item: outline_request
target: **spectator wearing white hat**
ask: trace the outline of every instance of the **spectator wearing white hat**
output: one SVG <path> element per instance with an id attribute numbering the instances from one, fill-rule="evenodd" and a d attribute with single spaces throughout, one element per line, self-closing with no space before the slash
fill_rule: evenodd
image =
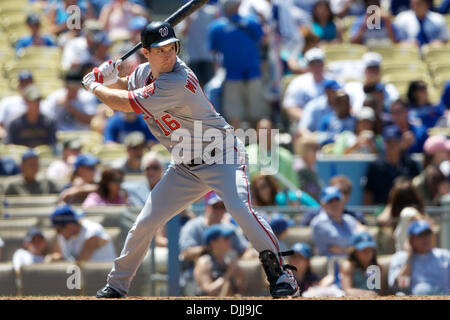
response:
<path id="1" fill-rule="evenodd" d="M 364 70 L 363 79 L 361 82 L 357 81 L 351 82 L 345 85 L 344 90 L 350 95 L 352 108 L 352 113 L 356 115 L 362 109 L 367 94 L 376 91 L 383 91 L 383 100 L 384 108 L 388 111 L 392 102 L 399 98 L 399 93 L 393 84 L 382 84 L 381 79 L 382 74 L 381 71 L 382 56 L 374 52 L 368 52 L 363 55 L 362 59 Z"/>
<path id="2" fill-rule="evenodd" d="M 296 123 L 301 120 L 304 107 L 311 100 L 320 96 L 324 93 L 324 86 L 327 79 L 332 79 L 331 75 L 325 73 L 325 55 L 322 49 L 318 48 L 312 48 L 305 53 L 305 59 L 307 63 L 308 72 L 293 79 L 288 86 L 286 90 L 283 102 L 283 108 L 285 108 L 290 120 Z"/>
<path id="3" fill-rule="evenodd" d="M 427 0 L 410 0 L 410 10 L 402 12 L 395 18 L 394 24 L 398 32 L 399 40 L 402 42 L 413 44 L 420 47 L 425 44 L 432 45 L 441 45 L 448 41 L 448 32 L 445 19 L 440 13 L 430 11 L 431 1 Z"/>

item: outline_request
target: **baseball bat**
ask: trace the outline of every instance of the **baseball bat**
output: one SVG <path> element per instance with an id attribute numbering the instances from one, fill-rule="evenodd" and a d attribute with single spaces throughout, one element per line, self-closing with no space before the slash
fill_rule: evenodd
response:
<path id="1" fill-rule="evenodd" d="M 188 16 L 208 2 L 210 0 L 192 0 L 180 7 L 180 8 L 166 19 L 165 18 L 165 22 L 169 23 L 173 27 L 178 24 Z M 126 59 L 142 47 L 142 43 L 140 42 L 126 52 L 120 59 L 123 61 Z"/>

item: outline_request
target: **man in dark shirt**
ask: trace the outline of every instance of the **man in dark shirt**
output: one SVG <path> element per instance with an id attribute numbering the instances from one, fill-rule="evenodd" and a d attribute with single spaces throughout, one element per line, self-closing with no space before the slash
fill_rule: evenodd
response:
<path id="1" fill-rule="evenodd" d="M 366 179 L 364 182 L 364 196 L 363 205 L 385 204 L 387 203 L 389 192 L 393 185 L 394 180 L 398 177 L 405 177 L 411 179 L 419 174 L 419 169 L 418 164 L 413 161 L 408 154 L 404 153 L 401 148 L 402 134 L 396 125 L 387 126 L 383 131 L 383 137 L 385 141 L 385 153 L 383 157 L 370 164 L 367 170 Z"/>
<path id="2" fill-rule="evenodd" d="M 42 97 L 38 88 L 34 85 L 29 85 L 24 92 L 24 98 L 27 108 L 25 113 L 21 116 L 12 121 L 8 129 L 8 133 L 5 141 L 9 144 L 24 145 L 33 148 L 40 145 L 54 145 L 56 142 L 56 125 L 54 121 L 43 115 L 40 111 L 40 104 Z"/>
<path id="3" fill-rule="evenodd" d="M 6 186 L 5 195 L 26 195 L 49 194 L 53 194 L 58 193 L 58 190 L 56 184 L 49 180 L 45 179 L 41 179 L 37 178 L 40 166 L 39 165 L 39 156 L 34 150 L 30 149 L 22 155 L 22 161 L 20 166 L 22 173 L 17 179 L 11 180 L 7 187 Z"/>

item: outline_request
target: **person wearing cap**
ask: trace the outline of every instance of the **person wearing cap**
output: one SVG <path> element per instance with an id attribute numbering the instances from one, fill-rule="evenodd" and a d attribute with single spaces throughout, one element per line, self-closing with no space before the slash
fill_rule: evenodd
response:
<path id="1" fill-rule="evenodd" d="M 19 276 L 22 266 L 29 265 L 36 263 L 40 263 L 44 262 L 47 249 L 47 242 L 41 230 L 35 227 L 30 227 L 27 231 L 25 238 L 23 240 L 23 248 L 20 248 L 15 251 L 12 258 L 12 262 L 16 273 Z"/>
<path id="2" fill-rule="evenodd" d="M 375 52 L 367 52 L 362 57 L 362 63 L 364 71 L 362 81 L 353 81 L 349 82 L 344 86 L 344 90 L 350 95 L 353 115 L 357 115 L 360 110 L 363 106 L 367 94 L 375 91 L 379 92 L 382 91 L 383 106 L 385 110 L 389 110 L 391 103 L 395 100 L 399 98 L 399 94 L 396 88 L 393 84 L 385 84 L 381 81 L 382 75 L 381 64 L 383 59 L 381 55 Z"/>
<path id="3" fill-rule="evenodd" d="M 422 124 L 427 130 L 436 126 L 441 122 L 445 120 L 444 111 L 445 113 L 445 108 L 441 103 L 435 104 L 430 102 L 429 92 L 427 83 L 422 80 L 414 80 L 409 83 L 408 89 L 406 95 L 408 99 L 408 103 L 409 115 L 412 121 Z"/>
<path id="4" fill-rule="evenodd" d="M 305 54 L 305 58 L 308 68 L 308 72 L 298 76 L 291 81 L 287 87 L 282 104 L 286 111 L 291 121 L 297 122 L 301 120 L 303 111 L 307 103 L 313 99 L 321 96 L 324 92 L 324 86 L 327 79 L 332 79 L 331 75 L 326 74 L 324 70 L 325 64 L 325 54 L 322 49 L 314 47 L 308 50 Z"/>
<path id="5" fill-rule="evenodd" d="M 54 120 L 57 124 L 57 131 L 74 131 L 89 130 L 92 118 L 96 115 L 98 102 L 95 96 L 85 90 L 82 89 L 79 84 L 82 79 L 82 74 L 76 69 L 72 69 L 67 71 L 64 77 L 65 81 L 65 87 L 52 92 L 42 103 L 42 112 L 48 117 Z"/>
<path id="6" fill-rule="evenodd" d="M 81 262 L 85 261 L 96 262 L 110 262 L 114 260 L 116 256 L 115 249 L 111 238 L 102 225 L 88 219 L 84 218 L 82 213 L 78 212 L 69 205 L 59 205 L 50 216 L 53 228 L 57 231 L 57 241 L 54 250 L 46 259 L 47 262 L 62 260 L 74 262 Z"/>
<path id="7" fill-rule="evenodd" d="M 413 179 L 420 171 L 417 163 L 411 159 L 410 155 L 402 151 L 402 132 L 394 125 L 383 128 L 383 138 L 385 142 L 385 152 L 374 161 L 369 164 L 367 168 L 363 185 L 363 205 L 372 205 L 379 204 L 383 205 L 387 204 L 389 192 L 394 184 L 394 180 L 399 177 L 403 177 L 409 179 Z"/>
<path id="8" fill-rule="evenodd" d="M 255 253 L 241 232 L 237 232 L 236 227 L 225 219 L 226 210 L 222 199 L 213 192 L 206 201 L 204 214 L 191 219 L 184 224 L 180 231 L 180 236 L 179 240 L 180 252 L 183 259 L 181 275 L 181 285 L 187 293 L 190 289 L 190 285 L 194 280 L 193 272 L 194 268 L 194 262 L 201 256 L 205 249 L 205 244 L 203 241 L 203 236 L 207 228 L 214 225 L 218 225 L 235 230 L 231 236 L 231 247 L 240 258 L 246 259 L 255 257 Z"/>
<path id="9" fill-rule="evenodd" d="M 336 97 L 337 92 L 342 88 L 340 84 L 334 79 L 327 79 L 324 84 L 324 94 L 317 97 L 313 99 L 306 104 L 301 117 L 298 128 L 301 134 L 303 135 L 318 131 L 319 130 L 318 125 L 321 119 L 326 116 L 333 113 Z"/>
<path id="10" fill-rule="evenodd" d="M 102 171 L 101 178 L 98 184 L 98 190 L 94 192 L 89 193 L 85 200 L 83 202 L 81 206 L 86 209 L 87 208 L 97 207 L 104 206 L 123 205 L 128 204 L 126 191 L 120 187 L 122 183 L 124 178 L 124 174 L 122 170 L 118 169 L 111 168 L 107 168 Z"/>
<path id="11" fill-rule="evenodd" d="M 391 105 L 390 110 L 390 114 L 393 125 L 394 124 L 401 130 L 402 134 L 402 149 L 408 153 L 422 153 L 424 144 L 428 136 L 426 127 L 416 121 L 413 121 L 410 115 L 409 111 L 405 102 L 403 99 L 396 99 Z"/>
<path id="12" fill-rule="evenodd" d="M 280 214 L 272 214 L 271 218 L 269 223 L 274 233 L 277 237 L 279 241 L 280 247 L 282 251 L 286 251 L 288 250 L 288 246 L 283 240 L 287 235 L 289 227 L 293 225 L 294 225 L 294 221 L 290 219 L 288 219 L 284 216 Z"/>
<path id="13" fill-rule="evenodd" d="M 397 41 L 395 29 L 391 20 L 391 16 L 382 10 L 379 21 L 380 25 L 376 28 L 372 28 L 370 24 L 368 23 L 373 15 L 373 11 L 368 9 L 369 7 L 374 6 L 380 7 L 380 0 L 366 0 L 364 1 L 366 8 L 365 13 L 357 17 L 353 23 L 350 30 L 350 39 L 351 43 L 367 45 L 372 44 L 379 44 L 388 43 L 395 44 Z"/>
<path id="14" fill-rule="evenodd" d="M 118 77 L 120 59 L 113 63 L 106 62 L 83 77 L 83 87 L 93 93 L 104 103 L 113 109 L 129 113 L 142 114 L 146 119 L 147 127 L 154 133 L 158 140 L 173 156 L 173 161 L 156 187 L 152 191 L 135 224 L 130 230 L 120 257 L 116 259 L 105 286 L 96 293 L 98 298 L 120 298 L 125 296 L 135 275 L 135 271 L 140 265 L 159 226 L 208 192 L 214 190 L 223 197 L 223 201 L 231 215 L 237 220 L 259 254 L 270 284 L 269 291 L 273 297 L 296 296 L 298 289 L 291 270 L 282 267 L 283 259 L 275 252 L 279 251 L 276 238 L 267 222 L 252 208 L 249 199 L 249 183 L 245 145 L 232 129 L 231 125 L 215 110 L 202 91 L 194 74 L 177 55 L 180 48 L 179 40 L 169 23 L 157 21 L 146 26 L 141 33 L 142 52 L 149 61 L 138 66 L 129 77 Z M 211 141 L 208 137 L 211 132 L 215 133 L 215 140 L 220 143 L 211 149 Z M 234 155 L 231 161 L 221 161 L 226 154 Z M 195 137 L 195 145 L 189 144 L 186 137 Z M 224 149 L 219 141 L 226 141 Z M 132 250 L 133 254 L 124 254 Z M 199 128 L 199 120 L 203 123 Z M 235 145 L 234 149 L 229 142 Z"/>
<path id="15" fill-rule="evenodd" d="M 270 116 L 269 104 L 264 98 L 264 89 L 261 76 L 261 64 L 260 49 L 264 34 L 261 24 L 251 16 L 243 16 L 239 15 L 240 0 L 221 0 L 220 4 L 223 9 L 224 16 L 210 23 L 208 39 L 209 48 L 215 56 L 215 61 L 219 64 L 220 59 L 219 53 L 223 58 L 221 64 L 226 71 L 226 76 L 223 89 L 223 97 L 222 112 L 231 125 L 236 128 L 240 127 L 242 121 L 249 122 L 252 128 L 258 119 Z"/>
<path id="16" fill-rule="evenodd" d="M 128 112 L 115 112 L 113 116 L 107 119 L 105 127 L 103 132 L 105 144 L 116 143 L 123 144 L 126 136 L 131 133 L 137 131 L 143 133 L 145 136 L 148 147 L 150 147 L 158 142 L 155 137 L 147 128 L 146 122 L 141 114 L 139 114 Z"/>
<path id="17" fill-rule="evenodd" d="M 18 39 L 15 45 L 16 54 L 19 54 L 21 50 L 27 47 L 32 46 L 57 46 L 52 36 L 48 35 L 41 35 L 41 28 L 40 17 L 36 13 L 32 13 L 27 16 L 26 21 L 27 26 L 30 31 L 30 36 L 24 36 Z"/>
<path id="18" fill-rule="evenodd" d="M 104 61 L 107 61 L 111 59 L 110 53 L 110 49 L 113 44 L 108 35 L 106 31 L 99 31 L 94 35 L 93 40 L 94 45 L 92 48 L 92 54 L 90 62 L 95 66 L 100 64 Z"/>
<path id="19" fill-rule="evenodd" d="M 149 12 L 142 5 L 126 0 L 113 0 L 103 6 L 98 19 L 102 26 L 102 29 L 106 31 L 109 37 L 113 41 L 118 41 L 128 39 L 130 35 L 129 25 L 129 21 L 136 16 L 141 16 L 149 18 Z"/>
<path id="20" fill-rule="evenodd" d="M 28 85 L 24 91 L 24 100 L 27 107 L 25 113 L 12 121 L 11 122 L 7 130 L 6 143 L 9 144 L 23 145 L 32 148 L 41 145 L 53 146 L 56 142 L 56 122 L 42 113 L 40 109 L 42 97 L 41 93 L 38 87 L 34 85 Z"/>
<path id="21" fill-rule="evenodd" d="M 60 193 L 59 198 L 60 202 L 71 204 L 75 203 L 80 204 L 84 201 L 89 193 L 97 191 L 98 187 L 97 183 L 95 181 L 96 170 L 100 160 L 91 154 L 79 153 L 75 159 L 73 166 L 72 174 L 70 178 L 70 183 L 63 187 Z"/>
<path id="22" fill-rule="evenodd" d="M 310 260 L 313 256 L 313 251 L 309 244 L 300 242 L 293 244 L 290 248 L 294 253 L 293 255 L 289 256 L 288 260 L 289 264 L 290 264 L 297 268 L 297 272 L 295 274 L 296 279 L 300 288 L 301 293 L 306 292 L 309 288 L 319 284 L 319 277 L 311 270 Z"/>
<path id="23" fill-rule="evenodd" d="M 398 33 L 398 38 L 401 43 L 414 45 L 420 47 L 426 44 L 433 46 L 441 46 L 447 42 L 449 37 L 446 22 L 444 16 L 437 12 L 431 11 L 432 1 L 426 0 L 410 0 L 410 10 L 399 13 L 394 20 L 394 25 Z"/>
<path id="24" fill-rule="evenodd" d="M 338 188 L 342 195 L 342 200 L 344 203 L 344 209 L 343 214 L 348 214 L 350 215 L 363 225 L 367 225 L 367 223 L 362 212 L 358 211 L 354 211 L 347 208 L 347 205 L 350 200 L 351 195 L 353 186 L 351 180 L 344 175 L 336 175 L 331 178 L 328 183 L 330 186 L 334 186 Z M 301 219 L 299 223 L 300 226 L 310 226 L 311 222 L 320 212 L 320 208 L 314 208 L 307 211 L 303 214 Z"/>
<path id="25" fill-rule="evenodd" d="M 356 117 L 356 124 L 354 132 L 349 131 L 345 131 L 338 135 L 335 141 L 334 148 L 333 147 L 334 154 L 350 154 L 354 153 L 371 154 L 378 154 L 382 152 L 384 148 L 384 142 L 381 135 L 377 135 L 375 132 L 375 124 L 376 118 L 374 110 L 371 107 L 365 106 L 361 110 Z"/>
<path id="26" fill-rule="evenodd" d="M 200 254 L 204 248 L 204 244 L 202 242 L 202 237 L 206 228 L 213 225 L 220 224 L 227 226 L 231 228 L 236 228 L 230 223 L 225 221 L 226 208 L 222 199 L 217 194 L 213 193 L 207 200 L 204 214 L 190 220 L 181 228 L 179 244 L 181 254 L 185 260 L 192 261 L 199 257 Z M 232 246 L 239 256 L 252 256 L 252 251 L 249 247 L 248 241 L 239 233 L 234 233 L 232 236 Z"/>
<path id="27" fill-rule="evenodd" d="M 205 247 L 205 251 L 198 259 L 195 264 L 194 271 L 194 276 L 199 290 L 198 295 L 203 296 L 232 296 L 242 294 L 245 287 L 245 279 L 243 271 L 239 266 L 237 257 L 232 248 L 231 243 L 231 237 L 234 232 L 233 229 L 217 224 L 206 228 L 202 238 Z"/>
<path id="28" fill-rule="evenodd" d="M 409 246 L 408 250 L 401 251 L 394 254 L 391 259 L 388 275 L 388 285 L 396 292 L 401 292 L 405 294 L 418 295 L 450 295 L 450 251 L 447 249 L 433 247 L 433 233 L 431 225 L 425 220 L 414 220 L 408 227 L 408 242 Z"/>
<path id="29" fill-rule="evenodd" d="M 20 167 L 21 171 L 21 175 L 13 178 L 9 182 L 5 188 L 4 195 L 38 195 L 57 194 L 58 190 L 57 185 L 51 180 L 44 178 L 38 178 L 38 174 L 40 167 L 39 156 L 37 152 L 32 149 L 28 149 L 22 156 Z"/>
<path id="30" fill-rule="evenodd" d="M 11 121 L 24 114 L 27 108 L 24 97 L 24 90 L 28 85 L 33 84 L 33 78 L 32 73 L 28 70 L 24 69 L 24 70 L 19 71 L 17 78 L 18 78 L 17 95 L 7 96 L 1 99 L 0 104 L 0 137 L 3 138 L 7 135 L 7 130 Z"/>
<path id="31" fill-rule="evenodd" d="M 368 273 L 368 268 L 372 266 L 378 266 L 381 272 L 380 275 L 386 271 L 382 269 L 377 262 L 377 257 L 376 244 L 373 238 L 369 232 L 361 232 L 353 235 L 351 242 L 351 250 L 348 255 L 347 259 L 343 261 L 341 271 L 341 285 L 346 295 L 346 296 L 363 297 L 377 296 L 380 290 L 384 290 L 383 285 L 379 288 L 372 289 L 368 287 L 368 281 L 371 274 Z"/>
<path id="32" fill-rule="evenodd" d="M 111 165 L 112 167 L 120 169 L 126 174 L 137 174 L 142 173 L 141 167 L 141 163 L 144 152 L 146 148 L 146 137 L 142 132 L 136 131 L 130 133 L 126 136 L 124 140 L 124 144 L 127 150 L 127 156 L 123 158 L 113 161 Z"/>
<path id="33" fill-rule="evenodd" d="M 77 138 L 70 138 L 62 142 L 62 154 L 60 159 L 56 159 L 51 162 L 48 167 L 46 171 L 46 176 L 47 178 L 58 182 L 61 187 L 69 182 L 72 171 L 73 165 L 77 157 L 81 152 L 82 145 L 80 140 Z"/>
<path id="34" fill-rule="evenodd" d="M 345 131 L 349 131 L 354 132 L 356 125 L 356 117 L 351 114 L 351 108 L 349 95 L 342 90 L 339 90 L 336 94 L 334 108 L 333 112 L 322 117 L 319 121 L 319 131 L 326 133 L 327 141 L 335 141 L 336 137 L 341 133 Z"/>
<path id="35" fill-rule="evenodd" d="M 321 190 L 321 196 L 320 200 L 322 208 L 319 214 L 311 221 L 311 225 L 313 236 L 313 242 L 318 251 L 318 255 L 331 257 L 332 256 L 344 256 L 351 245 L 352 236 L 359 231 L 366 229 L 356 219 L 349 215 L 343 214 L 344 210 L 344 204 L 342 194 L 338 188 L 334 186 L 328 186 Z"/>

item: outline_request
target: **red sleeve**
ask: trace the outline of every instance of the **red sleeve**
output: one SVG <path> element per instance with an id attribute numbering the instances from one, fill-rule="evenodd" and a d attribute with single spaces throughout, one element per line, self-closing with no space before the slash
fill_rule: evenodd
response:
<path id="1" fill-rule="evenodd" d="M 142 111 L 136 102 L 133 91 L 128 91 L 128 95 L 130 104 L 136 114 L 138 114 L 142 113 Z"/>

